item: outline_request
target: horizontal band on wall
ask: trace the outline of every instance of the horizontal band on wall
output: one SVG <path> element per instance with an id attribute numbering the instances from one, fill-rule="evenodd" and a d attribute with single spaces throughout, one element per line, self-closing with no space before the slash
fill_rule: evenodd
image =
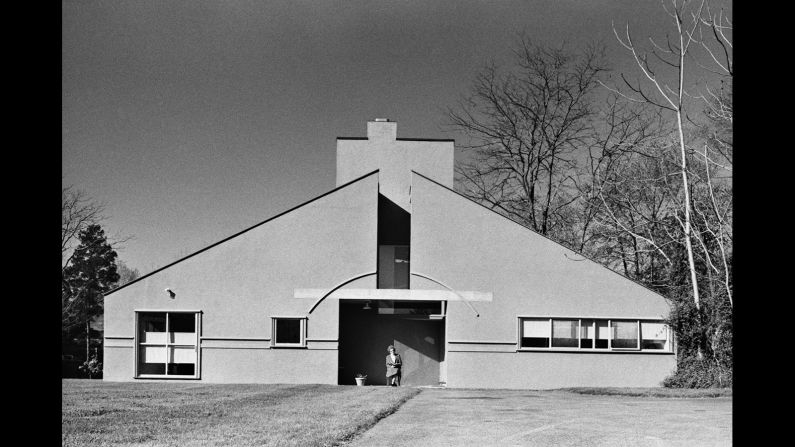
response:
<path id="1" fill-rule="evenodd" d="M 130 348 L 134 347 L 134 340 L 131 336 L 130 338 L 123 338 L 107 339 L 103 342 L 105 347 L 119 347 Z"/>
<path id="2" fill-rule="evenodd" d="M 499 354 L 505 353 L 516 354 L 516 349 L 511 350 L 499 349 L 500 350 L 492 349 L 493 350 L 485 349 L 449 349 L 447 353 L 501 353 Z"/>
<path id="3" fill-rule="evenodd" d="M 202 348 L 243 348 L 266 349 L 270 349 L 270 339 L 260 338 L 222 338 L 218 337 L 208 338 L 202 337 L 200 344 Z"/>
<path id="4" fill-rule="evenodd" d="M 134 338 L 134 336 L 104 336 L 104 339 L 108 340 L 113 339 L 126 339 L 133 340 Z"/>
<path id="5" fill-rule="evenodd" d="M 144 313 L 167 313 L 165 312 L 174 313 L 203 313 L 203 311 L 198 309 L 135 309 L 134 312 Z"/>
<path id="6" fill-rule="evenodd" d="M 263 350 L 267 350 L 271 349 L 270 346 L 201 346 L 201 349 L 248 349 Z"/>
<path id="7" fill-rule="evenodd" d="M 514 346 L 518 343 L 515 341 L 475 341 L 451 340 L 447 342 L 450 344 L 487 344 L 506 345 L 510 345 Z"/>
<path id="8" fill-rule="evenodd" d="M 339 349 L 336 347 L 314 347 L 310 346 L 304 347 L 290 347 L 252 346 L 201 346 L 201 349 L 239 349 L 272 350 L 301 350 L 305 351 L 326 350 L 330 350 L 335 351 Z"/>
<path id="9" fill-rule="evenodd" d="M 204 341 L 205 340 L 222 340 L 227 341 L 225 340 L 240 341 L 265 341 L 269 342 L 272 338 L 252 337 L 220 337 L 200 336 L 200 340 Z"/>

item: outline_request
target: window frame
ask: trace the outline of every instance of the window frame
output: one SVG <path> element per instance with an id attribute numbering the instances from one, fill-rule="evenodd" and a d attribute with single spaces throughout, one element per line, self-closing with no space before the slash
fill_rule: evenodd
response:
<path id="1" fill-rule="evenodd" d="M 610 333 L 609 343 L 611 350 L 620 351 L 641 351 L 640 326 L 640 319 L 611 319 L 609 323 L 609 335 Z M 636 347 L 613 347 L 612 342 L 617 338 L 616 334 L 619 328 L 613 324 L 618 323 L 629 323 L 634 321 L 635 327 L 635 331 Z"/>
<path id="2" fill-rule="evenodd" d="M 594 316 L 586 316 L 580 317 L 562 316 L 517 315 L 516 351 L 539 352 L 569 352 L 592 353 L 632 353 L 671 354 L 675 353 L 674 345 L 675 341 L 673 332 L 668 324 L 664 320 L 657 318 L 598 317 Z M 523 329 L 524 320 L 548 320 L 550 339 L 547 347 L 522 347 Z M 577 320 L 578 347 L 553 347 L 553 320 Z M 641 326 L 643 322 L 650 323 L 662 323 L 666 328 L 665 349 L 642 349 L 643 343 Z M 636 327 L 637 348 L 626 348 L 614 347 L 613 343 L 616 327 L 615 322 L 634 322 Z M 608 344 L 607 348 L 596 348 L 598 321 L 603 321 L 607 322 Z M 591 320 L 592 333 L 591 338 L 591 347 L 582 347 L 582 340 L 583 320 Z"/>
<path id="3" fill-rule="evenodd" d="M 519 322 L 517 332 L 517 349 L 522 350 L 547 350 L 551 348 L 552 338 L 552 319 L 548 317 L 519 317 Z M 524 324 L 523 324 L 525 320 L 547 320 L 548 326 L 548 332 L 549 336 L 544 338 L 548 339 L 546 348 L 538 347 L 522 347 L 521 345 L 523 337 L 524 328 Z"/>
<path id="4" fill-rule="evenodd" d="M 577 350 L 581 349 L 581 319 L 577 318 L 561 318 L 550 318 L 550 348 L 553 349 Z M 575 331 L 577 339 L 577 347 L 554 346 L 555 332 L 555 320 L 562 321 L 576 321 L 577 326 Z"/>
<path id="5" fill-rule="evenodd" d="M 674 343 L 674 333 L 671 327 L 663 321 L 641 320 L 639 322 L 639 344 L 642 351 L 649 352 L 672 352 L 675 350 Z M 665 330 L 665 337 L 663 345 L 664 349 L 643 348 L 643 323 L 655 323 L 662 324 Z M 654 339 L 646 339 L 650 341 Z"/>
<path id="6" fill-rule="evenodd" d="M 196 380 L 201 379 L 201 348 L 200 343 L 203 311 L 199 310 L 175 310 L 153 309 L 144 309 L 140 310 L 135 310 L 134 327 L 134 379 L 141 379 L 189 380 Z M 142 343 L 139 338 L 140 330 L 139 322 L 141 314 L 165 314 L 166 318 L 165 343 Z M 195 344 L 175 343 L 169 341 L 169 314 L 194 314 Z M 186 375 L 168 374 L 168 364 L 169 348 L 188 347 L 194 347 L 196 359 L 193 375 Z M 140 348 L 146 346 L 161 346 L 165 348 L 166 352 L 166 357 L 164 374 L 139 374 L 139 366 Z"/>
<path id="7" fill-rule="evenodd" d="M 307 322 L 308 318 L 305 316 L 271 316 L 271 348 L 306 348 L 307 344 Z M 300 324 L 299 332 L 300 338 L 300 343 L 277 343 L 277 320 L 299 320 Z"/>

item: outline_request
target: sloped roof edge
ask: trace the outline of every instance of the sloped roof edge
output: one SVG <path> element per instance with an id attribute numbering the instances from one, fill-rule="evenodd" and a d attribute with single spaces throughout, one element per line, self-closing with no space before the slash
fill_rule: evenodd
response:
<path id="1" fill-rule="evenodd" d="M 176 264 L 212 248 L 243 234 L 253 229 L 278 218 L 322 198 L 368 177 L 380 171 L 376 169 L 353 180 L 297 205 L 265 220 L 244 229 L 215 243 L 209 245 L 168 264 L 152 271 L 136 279 L 118 287 L 104 294 L 105 297 L 117 291 L 166 269 Z"/>
<path id="2" fill-rule="evenodd" d="M 587 260 L 596 264 L 612 273 L 617 275 L 642 287 L 668 301 L 668 298 L 638 281 L 628 277 L 587 256 L 560 243 L 519 222 L 499 213 L 468 197 L 412 169 L 411 172 L 429 181 L 434 184 L 451 192 L 495 214 L 508 220 L 513 223 L 518 225 L 560 246 L 565 249 L 573 252 Z"/>

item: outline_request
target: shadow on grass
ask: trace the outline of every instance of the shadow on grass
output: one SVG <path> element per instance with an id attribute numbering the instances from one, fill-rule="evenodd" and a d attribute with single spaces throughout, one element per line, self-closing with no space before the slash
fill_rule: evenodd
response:
<path id="1" fill-rule="evenodd" d="M 377 424 L 377 423 L 395 412 L 406 402 L 419 394 L 422 390 L 415 388 L 411 388 L 412 392 L 402 397 L 393 403 L 388 407 L 379 412 L 369 419 L 364 421 L 356 427 L 354 431 L 348 434 L 331 444 L 333 446 L 339 446 L 350 442 Z"/>

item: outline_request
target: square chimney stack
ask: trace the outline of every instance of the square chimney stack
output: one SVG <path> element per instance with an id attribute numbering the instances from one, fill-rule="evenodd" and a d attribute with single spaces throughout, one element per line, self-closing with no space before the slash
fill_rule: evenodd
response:
<path id="1" fill-rule="evenodd" d="M 395 141 L 397 137 L 396 135 L 397 131 L 397 123 L 393 122 L 386 118 L 376 118 L 372 121 L 367 121 L 367 136 L 368 140 L 385 141 Z"/>
<path id="2" fill-rule="evenodd" d="M 413 138 L 397 138 L 397 123 L 384 118 L 377 118 L 367 122 L 367 137 L 337 137 L 337 187 L 375 170 L 379 169 L 379 193 L 410 213 L 410 195 L 412 174 L 413 170 L 449 188 L 453 188 L 454 172 L 454 140 L 448 140 Z"/>

